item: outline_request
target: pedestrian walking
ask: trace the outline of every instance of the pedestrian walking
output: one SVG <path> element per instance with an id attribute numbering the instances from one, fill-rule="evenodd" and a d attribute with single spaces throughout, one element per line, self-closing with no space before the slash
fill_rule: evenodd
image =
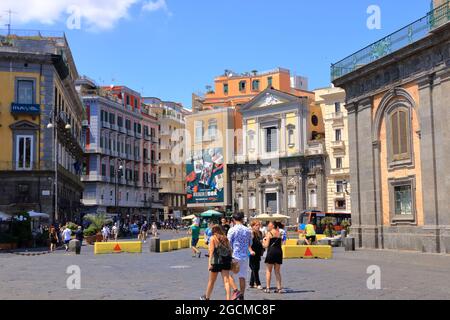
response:
<path id="1" fill-rule="evenodd" d="M 208 226 L 205 230 L 204 234 L 205 242 L 206 245 L 209 245 L 210 241 L 211 238 L 213 234 L 212 229 L 213 225 L 214 226 L 212 222 L 210 222 L 209 221 Z M 209 252 L 204 256 L 209 257 Z"/>
<path id="2" fill-rule="evenodd" d="M 269 222 L 267 229 L 268 231 L 263 241 L 263 246 L 267 249 L 267 253 L 265 261 L 266 265 L 266 286 L 265 293 L 270 293 L 270 289 L 272 272 L 274 270 L 275 272 L 277 288 L 275 292 L 278 293 L 282 293 L 282 285 L 281 270 L 281 266 L 283 262 L 282 243 L 282 236 L 280 231 L 281 223 L 279 222 Z"/>
<path id="3" fill-rule="evenodd" d="M 53 252 L 56 250 L 57 245 L 59 241 L 59 237 L 57 232 L 55 228 L 52 226 L 49 233 L 50 247 L 50 251 Z"/>
<path id="4" fill-rule="evenodd" d="M 221 226 L 225 234 L 226 235 L 227 235 L 230 228 L 230 226 L 227 219 L 226 218 L 222 218 L 221 221 Z"/>
<path id="5" fill-rule="evenodd" d="M 109 237 L 110 233 L 109 229 L 107 225 L 103 225 L 105 226 L 102 229 L 101 234 L 102 232 L 103 242 L 108 242 Z"/>
<path id="6" fill-rule="evenodd" d="M 139 239 L 145 243 L 146 243 L 148 230 L 148 225 L 146 220 L 142 225 L 140 229 Z"/>
<path id="7" fill-rule="evenodd" d="M 117 221 L 113 226 L 111 231 L 112 235 L 112 236 L 114 239 L 114 241 L 118 241 L 119 229 Z"/>
<path id="8" fill-rule="evenodd" d="M 76 240 L 78 240 L 80 242 L 80 246 L 82 246 L 83 241 L 84 237 L 84 234 L 81 226 L 78 226 L 76 233 L 75 231 L 75 236 Z"/>
<path id="9" fill-rule="evenodd" d="M 246 285 L 246 280 L 249 264 L 249 252 L 252 257 L 256 253 L 251 249 L 252 239 L 251 230 L 243 225 L 244 217 L 244 213 L 235 213 L 233 216 L 233 222 L 234 226 L 230 229 L 227 236 L 230 242 L 233 251 L 232 255 L 234 263 L 238 264 L 238 269 L 237 276 L 239 280 L 240 290 L 238 290 L 233 278 L 233 276 L 230 276 L 230 283 L 234 290 L 232 300 L 244 300 L 244 297 Z"/>
<path id="10" fill-rule="evenodd" d="M 252 243 L 251 247 L 255 254 L 250 256 L 249 262 L 249 266 L 251 270 L 250 288 L 255 288 L 261 290 L 263 289 L 261 283 L 259 275 L 261 258 L 264 253 L 264 249 L 262 243 L 263 238 L 262 233 L 260 230 L 261 226 L 261 222 L 257 220 L 253 220 L 251 223 L 252 235 Z"/>
<path id="11" fill-rule="evenodd" d="M 230 273 L 232 261 L 232 252 L 229 240 L 223 231 L 222 227 L 218 225 L 215 225 L 211 227 L 212 234 L 209 243 L 209 261 L 208 265 L 209 275 L 209 279 L 205 295 L 200 298 L 202 300 L 210 300 L 219 272 L 222 276 L 226 293 L 226 300 L 231 300 L 230 279 Z"/>
<path id="12" fill-rule="evenodd" d="M 156 223 L 157 222 L 153 222 L 151 228 L 151 232 L 153 237 L 157 237 L 158 235 L 158 229 Z"/>
<path id="13" fill-rule="evenodd" d="M 69 243 L 71 239 L 71 236 L 72 232 L 68 226 L 69 225 L 66 225 L 62 233 L 62 237 L 64 244 L 66 253 L 69 249 Z"/>
<path id="14" fill-rule="evenodd" d="M 194 257 L 202 258 L 201 257 L 201 252 L 197 247 L 199 241 L 200 233 L 200 226 L 194 223 L 190 228 L 191 238 L 191 245 L 193 256 Z"/>

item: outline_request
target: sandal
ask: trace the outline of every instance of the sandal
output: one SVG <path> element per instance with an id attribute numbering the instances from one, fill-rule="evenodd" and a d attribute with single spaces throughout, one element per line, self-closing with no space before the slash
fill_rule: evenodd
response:
<path id="1" fill-rule="evenodd" d="M 270 290 L 271 289 L 268 288 L 264 289 L 264 293 L 270 294 Z"/>
<path id="2" fill-rule="evenodd" d="M 283 289 L 277 289 L 276 288 L 275 293 L 282 294 L 283 294 Z"/>

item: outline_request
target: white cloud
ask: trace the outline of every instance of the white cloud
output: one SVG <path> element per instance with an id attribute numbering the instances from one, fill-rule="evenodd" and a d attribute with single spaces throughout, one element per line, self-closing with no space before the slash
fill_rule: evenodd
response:
<path id="1" fill-rule="evenodd" d="M 4 25 L 7 21 L 7 13 L 3 12 L 10 9 L 14 12 L 13 17 L 13 28 L 20 28 L 20 24 L 31 23 L 37 23 L 51 25 L 60 22 L 65 22 L 72 14 L 79 14 L 81 21 L 81 27 L 93 30 L 103 30 L 113 28 L 119 20 L 127 18 L 131 7 L 136 4 L 143 3 L 143 8 L 147 11 L 168 10 L 165 0 L 158 0 L 146 2 L 143 0 L 0 0 L 0 24 Z"/>

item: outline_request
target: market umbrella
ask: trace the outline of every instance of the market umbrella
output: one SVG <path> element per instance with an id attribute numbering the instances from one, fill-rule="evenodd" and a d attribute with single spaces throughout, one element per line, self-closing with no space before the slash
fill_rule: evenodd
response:
<path id="1" fill-rule="evenodd" d="M 209 218 L 218 217 L 222 217 L 223 215 L 222 213 L 215 210 L 210 210 L 203 212 L 201 215 L 202 218 Z"/>
<path id="2" fill-rule="evenodd" d="M 262 214 L 251 218 L 255 220 L 266 221 L 278 221 L 290 219 L 290 217 L 285 215 L 277 214 L 269 215 L 271 214 Z"/>
<path id="3" fill-rule="evenodd" d="M 194 215 L 188 215 L 190 216 L 186 216 L 181 219 L 183 220 L 192 220 L 196 218 L 196 216 Z"/>
<path id="4" fill-rule="evenodd" d="M 5 220 L 3 221 L 9 220 L 13 217 L 12 216 L 0 211 L 0 220 Z"/>
<path id="5" fill-rule="evenodd" d="M 33 211 L 29 211 L 28 213 L 31 219 L 32 218 L 50 218 L 50 215 L 49 215 L 45 213 L 41 213 Z"/>

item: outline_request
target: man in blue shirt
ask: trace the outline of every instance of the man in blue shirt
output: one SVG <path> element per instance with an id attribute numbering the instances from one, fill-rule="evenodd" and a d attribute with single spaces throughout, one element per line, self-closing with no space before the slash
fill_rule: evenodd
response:
<path id="1" fill-rule="evenodd" d="M 244 215 L 243 213 L 234 213 L 233 218 L 234 226 L 228 231 L 228 237 L 233 251 L 232 255 L 235 262 L 239 263 L 239 271 L 237 275 L 239 279 L 240 287 L 240 291 L 235 289 L 233 293 L 232 300 L 243 300 L 246 286 L 246 279 L 248 271 L 249 261 L 249 255 L 255 255 L 255 252 L 251 249 L 252 237 L 251 230 L 243 225 Z M 230 280 L 230 284 L 232 288 L 237 288 L 233 278 L 231 275 Z"/>

